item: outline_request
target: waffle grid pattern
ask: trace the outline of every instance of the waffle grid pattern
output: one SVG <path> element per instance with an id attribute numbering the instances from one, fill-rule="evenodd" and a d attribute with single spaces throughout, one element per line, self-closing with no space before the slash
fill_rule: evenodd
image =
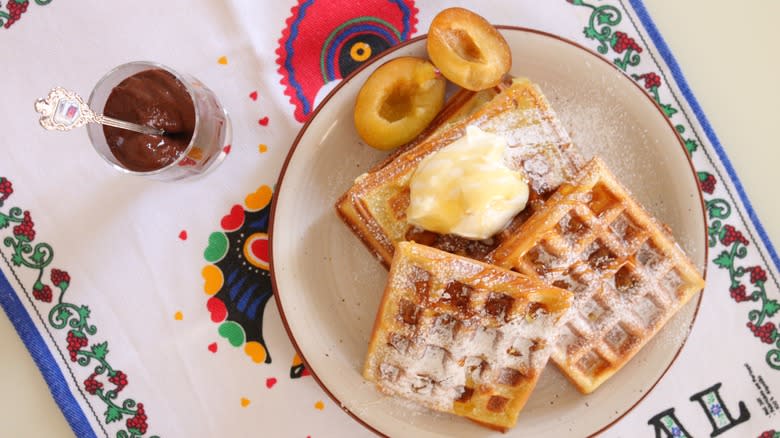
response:
<path id="1" fill-rule="evenodd" d="M 629 361 L 675 312 L 703 287 L 703 280 L 691 263 L 665 230 L 654 221 L 619 185 L 600 160 L 594 159 L 583 170 L 576 182 L 562 187 L 545 205 L 542 211 L 519 230 L 515 238 L 496 249 L 495 262 L 573 292 L 574 300 L 553 352 L 552 358 L 583 393 L 591 392 Z"/>
<path id="2" fill-rule="evenodd" d="M 464 416 L 483 424 L 502 430 L 514 425 L 518 414 L 534 387 L 551 351 L 549 335 L 555 331 L 553 326 L 568 305 L 559 301 L 569 294 L 512 272 L 455 256 L 424 246 L 404 242 L 400 244 L 395 256 L 388 285 L 369 349 L 364 375 L 384 392 L 401 395 L 434 409 Z M 556 309 L 554 314 L 546 312 L 547 308 Z"/>

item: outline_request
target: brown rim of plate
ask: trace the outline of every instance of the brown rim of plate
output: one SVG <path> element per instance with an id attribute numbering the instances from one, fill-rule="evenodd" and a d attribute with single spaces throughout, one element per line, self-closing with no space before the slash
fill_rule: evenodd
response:
<path id="1" fill-rule="evenodd" d="M 277 200 L 280 193 L 288 165 L 298 146 L 300 141 L 310 124 L 330 99 L 354 77 L 366 68 L 388 57 L 399 49 L 427 38 L 427 34 L 423 34 L 403 42 L 388 49 L 359 67 L 334 87 L 312 113 L 296 136 L 283 163 L 272 198 L 269 228 L 269 247 L 270 269 L 273 294 L 286 332 L 300 358 L 316 382 L 337 405 L 356 421 L 369 430 L 380 436 L 387 436 L 348 409 L 329 389 L 318 376 L 315 370 L 310 367 L 290 328 L 282 305 L 275 275 L 273 253 L 273 240 Z M 607 59 L 580 44 L 557 35 L 534 29 L 508 25 L 496 25 L 496 29 L 517 31 L 535 34 L 554 39 L 579 49 L 607 64 L 631 82 L 645 96 L 661 115 L 675 136 L 691 170 L 691 175 L 696 178 L 696 171 L 681 137 L 658 104 L 640 85 Z M 619 421 L 647 397 L 664 377 L 679 356 L 687 341 L 698 315 L 704 291 L 699 292 L 692 320 L 687 329 L 687 333 L 673 358 L 656 381 L 650 387 L 635 403 L 613 420 L 589 436 L 594 437 L 604 432 Z M 704 227 L 704 241 L 707 241 L 705 201 L 699 188 L 698 192 Z M 709 249 L 705 243 L 703 275 L 706 284 Z"/>

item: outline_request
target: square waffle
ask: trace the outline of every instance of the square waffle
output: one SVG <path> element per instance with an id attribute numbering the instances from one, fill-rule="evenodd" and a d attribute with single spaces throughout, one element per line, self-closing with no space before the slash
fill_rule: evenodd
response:
<path id="1" fill-rule="evenodd" d="M 569 306 L 570 293 L 517 273 L 412 242 L 401 242 L 397 246 L 384 295 L 376 319 L 363 374 L 384 393 L 405 397 L 432 409 L 462 416 L 494 429 L 503 430 L 513 426 L 549 357 L 559 322 Z"/>
<path id="2" fill-rule="evenodd" d="M 476 93 L 460 93 L 449 101 L 443 113 L 421 137 L 357 179 L 354 184 L 336 203 L 337 212 L 348 226 L 387 267 L 392 259 L 395 244 L 401 241 L 411 240 L 450 252 L 482 260 L 563 182 L 575 176 L 582 162 L 580 155 L 545 98 L 537 86 L 526 79 L 515 79 L 509 84 L 503 84 L 497 88 Z M 530 182 L 530 207 L 516 217 L 505 230 L 489 239 L 474 242 L 454 235 L 441 235 L 412 226 L 406 222 L 406 210 L 409 204 L 409 182 L 420 160 L 463 136 L 468 125 L 476 125 L 485 131 L 503 136 L 507 142 L 510 168 L 524 171 Z"/>
<path id="3" fill-rule="evenodd" d="M 695 293 L 703 288 L 705 281 L 668 232 L 645 211 L 616 180 L 601 160 L 595 157 L 583 169 L 575 181 L 565 184 L 510 238 L 504 241 L 492 254 L 492 261 L 499 265 L 540 279 L 548 283 L 571 291 L 574 295 L 573 303 L 552 354 L 553 360 L 582 393 L 590 393 L 627 363 Z"/>

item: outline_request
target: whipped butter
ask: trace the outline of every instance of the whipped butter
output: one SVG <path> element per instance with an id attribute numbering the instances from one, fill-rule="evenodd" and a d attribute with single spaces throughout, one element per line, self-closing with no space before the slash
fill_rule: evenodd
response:
<path id="1" fill-rule="evenodd" d="M 407 212 L 407 222 L 425 229 L 443 234 L 453 234 L 472 239 L 486 239 L 503 229 L 514 216 L 524 209 L 529 195 L 528 184 L 522 172 L 509 169 L 505 163 L 506 140 L 501 136 L 486 132 L 475 126 L 468 126 L 464 136 L 422 160 L 410 181 L 410 202 Z"/>

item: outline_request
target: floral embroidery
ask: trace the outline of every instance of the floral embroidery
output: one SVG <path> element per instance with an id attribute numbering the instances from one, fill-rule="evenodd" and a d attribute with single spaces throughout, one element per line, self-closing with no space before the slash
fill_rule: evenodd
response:
<path id="1" fill-rule="evenodd" d="M 20 19 L 22 15 L 27 11 L 30 1 L 28 0 L 8 0 L 4 9 L 0 7 L 0 26 L 6 29 L 10 27 Z M 48 4 L 53 0 L 34 0 L 37 5 L 46 5 Z"/>
<path id="2" fill-rule="evenodd" d="M 30 212 L 14 206 L 7 211 L 0 210 L 0 230 L 11 228 L 11 234 L 3 239 L 3 245 L 13 250 L 10 259 L 11 269 L 29 269 L 38 274 L 32 286 L 32 297 L 39 302 L 39 310 L 44 310 L 50 303 L 55 302 L 48 311 L 48 324 L 55 330 L 67 330 L 65 339 L 69 360 L 85 368 L 93 366 L 91 374 L 81 383 L 87 393 L 101 400 L 106 407 L 103 420 L 107 424 L 125 419 L 125 427 L 116 433 L 116 438 L 132 438 L 144 436 L 149 426 L 143 405 L 130 398 L 119 399 L 119 394 L 128 384 L 128 376 L 122 371 L 114 368 L 108 360 L 109 346 L 107 341 L 90 344 L 90 337 L 96 337 L 98 328 L 89 322 L 91 312 L 88 306 L 71 303 L 64 299 L 71 282 L 71 275 L 64 270 L 53 268 L 49 270 L 48 285 L 44 275 L 54 258 L 53 248 L 46 242 L 35 243 L 36 236 L 35 225 Z M 0 176 L 0 209 L 13 193 L 13 186 L 10 180 Z M 53 288 L 57 289 L 56 300 Z"/>

